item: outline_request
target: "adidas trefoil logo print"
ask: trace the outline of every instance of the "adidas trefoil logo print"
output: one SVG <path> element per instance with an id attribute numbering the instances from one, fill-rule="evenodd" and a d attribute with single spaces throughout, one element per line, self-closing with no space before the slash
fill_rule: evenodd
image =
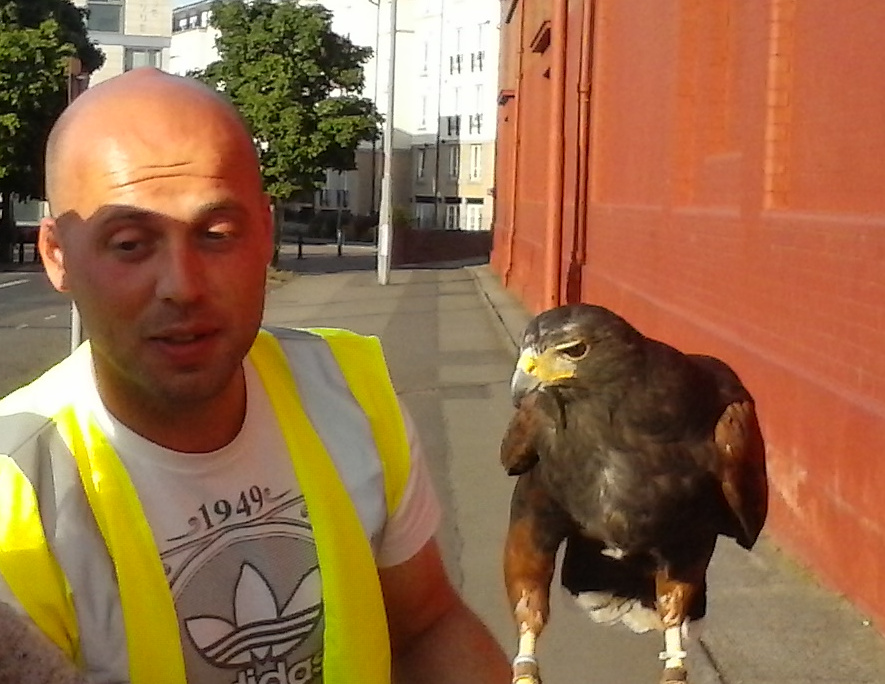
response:
<path id="1" fill-rule="evenodd" d="M 262 663 L 272 658 L 280 658 L 303 643 L 320 621 L 323 606 L 315 600 L 321 594 L 319 568 L 313 568 L 304 576 L 283 608 L 279 610 L 277 600 L 266 580 L 253 566 L 246 563 L 242 566 L 235 590 L 234 603 L 235 625 L 218 616 L 203 616 L 187 619 L 185 624 L 190 637 L 203 657 L 218 667 L 232 668 L 252 663 Z"/>

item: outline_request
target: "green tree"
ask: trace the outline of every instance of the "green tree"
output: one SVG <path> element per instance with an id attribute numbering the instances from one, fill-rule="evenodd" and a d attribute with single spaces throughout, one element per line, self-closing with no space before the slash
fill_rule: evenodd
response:
<path id="1" fill-rule="evenodd" d="M 372 101 L 359 96 L 364 84 L 363 66 L 373 53 L 370 48 L 357 46 L 332 30 L 332 13 L 318 4 L 302 5 L 297 0 L 277 2 L 273 0 L 219 0 L 213 6 L 212 25 L 221 32 L 215 44 L 220 58 L 195 76 L 226 93 L 250 126 L 255 139 L 267 192 L 278 202 L 291 201 L 302 192 L 314 190 L 324 178 L 326 169 L 348 170 L 354 168 L 356 149 L 360 142 L 375 139 L 379 135 L 381 119 Z"/>
<path id="2" fill-rule="evenodd" d="M 14 232 L 14 217 L 12 213 L 12 194 L 25 198 L 43 198 L 43 157 L 46 139 L 53 124 L 68 103 L 72 58 L 78 59 L 83 74 L 91 73 L 102 65 L 105 56 L 88 38 L 85 22 L 85 10 L 79 9 L 68 0 L 0 0 L 0 196 L 2 216 L 0 220 L 0 261 L 9 259 Z"/>

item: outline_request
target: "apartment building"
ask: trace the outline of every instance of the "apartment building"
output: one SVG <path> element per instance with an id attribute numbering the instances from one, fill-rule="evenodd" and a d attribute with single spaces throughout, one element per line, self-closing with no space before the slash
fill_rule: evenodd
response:
<path id="1" fill-rule="evenodd" d="M 412 103 L 414 191 L 414 215 L 418 226 L 470 230 L 487 230 L 491 226 L 493 206 L 496 122 L 497 60 L 499 39 L 498 30 L 500 3 L 495 0 L 420 0 L 416 9 L 414 70 L 411 77 Z"/>
<path id="2" fill-rule="evenodd" d="M 474 230 L 486 230 L 492 227 L 496 124 L 497 63 L 500 10 L 499 0 L 398 0 L 394 124 L 394 205 L 412 215 L 416 227 Z M 372 46 L 376 54 L 367 65 L 364 95 L 373 99 L 382 112 L 386 111 L 390 37 L 389 0 L 381 0 L 380 7 L 371 0 L 326 0 L 324 4 L 334 11 L 333 27 L 359 44 Z M 319 206 L 337 208 L 342 201 L 357 214 L 379 207 L 381 160 L 380 141 L 372 149 L 367 145 L 357 151 L 357 170 L 343 174 L 330 174 L 320 196 Z"/>
<path id="3" fill-rule="evenodd" d="M 173 9 L 171 19 L 171 37 L 169 71 L 175 74 L 186 75 L 190 72 L 204 68 L 218 58 L 215 43 L 218 32 L 210 25 L 212 0 L 200 0 Z"/>
<path id="4" fill-rule="evenodd" d="M 492 219 L 495 155 L 497 72 L 500 8 L 499 0 L 398 0 L 394 87 L 393 206 L 413 216 L 416 227 L 476 230 L 489 230 Z M 333 14 L 332 29 L 375 52 L 364 68 L 365 80 L 362 96 L 374 100 L 379 110 L 386 113 L 389 89 L 390 39 L 390 0 L 320 0 Z M 383 139 L 361 145 L 356 154 L 356 169 L 346 172 L 328 171 L 325 184 L 315 194 L 314 203 L 317 210 L 369 216 L 380 208 Z M 216 33 L 209 25 L 211 0 L 200 0 L 172 10 L 170 72 L 181 74 L 203 67 L 218 57 L 214 45 Z"/>
<path id="5" fill-rule="evenodd" d="M 150 65 L 164 69 L 168 68 L 170 39 L 171 0 L 73 0 L 74 5 L 87 8 L 89 12 L 87 27 L 90 38 L 98 44 L 106 56 L 103 67 L 82 80 L 72 74 L 71 93 L 75 97 L 88 85 L 94 85 L 136 67 Z M 23 224 L 34 223 L 49 212 L 47 202 L 36 200 L 16 201 L 14 212 L 19 222 Z"/>
<path id="6" fill-rule="evenodd" d="M 74 0 L 74 4 L 89 9 L 87 24 L 90 37 L 99 45 L 106 55 L 106 61 L 102 68 L 91 75 L 90 84 L 94 85 L 129 70 L 142 66 L 153 66 L 166 70 L 169 66 L 171 35 L 171 0 Z"/>

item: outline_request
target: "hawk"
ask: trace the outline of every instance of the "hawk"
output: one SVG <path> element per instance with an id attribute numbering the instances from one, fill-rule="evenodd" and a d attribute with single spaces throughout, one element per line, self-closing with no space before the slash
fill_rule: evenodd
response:
<path id="1" fill-rule="evenodd" d="M 504 579 L 519 634 L 519 649 L 513 664 L 514 683 L 540 683 L 534 645 L 549 617 L 549 592 L 559 546 L 566 544 L 561 567 L 561 583 L 598 623 L 624 623 L 636 633 L 658 628 L 664 636 L 662 683 L 687 681 L 683 641 L 688 621 L 702 618 L 706 610 L 706 572 L 719 534 L 730 537 L 747 550 L 755 544 L 766 518 L 768 494 L 763 440 L 751 395 L 727 364 L 710 356 L 687 354 L 643 335 L 620 316 L 600 306 L 576 304 L 541 312 L 526 328 L 510 389 L 516 409 L 501 443 L 501 461 L 508 474 L 516 476 L 504 557 Z"/>

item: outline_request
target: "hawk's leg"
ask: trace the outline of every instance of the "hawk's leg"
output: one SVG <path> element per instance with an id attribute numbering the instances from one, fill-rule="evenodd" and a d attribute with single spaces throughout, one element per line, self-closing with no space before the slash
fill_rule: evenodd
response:
<path id="1" fill-rule="evenodd" d="M 554 571 L 556 552 L 568 529 L 567 519 L 559 508 L 547 496 L 534 471 L 530 471 L 519 477 L 511 500 L 511 515 L 505 548 L 504 565 L 505 584 L 519 634 L 519 648 L 513 663 L 513 684 L 540 684 L 538 665 L 535 656 L 535 642 L 546 624 L 549 613 L 549 590 Z"/>
<path id="2" fill-rule="evenodd" d="M 664 669 L 661 679 L 662 684 L 679 684 L 687 681 L 687 672 L 685 661 L 687 656 L 683 642 L 687 629 L 688 621 L 692 616 L 701 617 L 705 609 L 706 593 L 706 572 L 715 544 L 715 536 L 706 550 L 698 555 L 697 550 L 692 554 L 693 558 L 690 562 L 678 565 L 670 565 L 657 571 L 655 578 L 655 584 L 658 612 L 663 623 L 665 647 L 660 656 L 664 663 Z"/>

